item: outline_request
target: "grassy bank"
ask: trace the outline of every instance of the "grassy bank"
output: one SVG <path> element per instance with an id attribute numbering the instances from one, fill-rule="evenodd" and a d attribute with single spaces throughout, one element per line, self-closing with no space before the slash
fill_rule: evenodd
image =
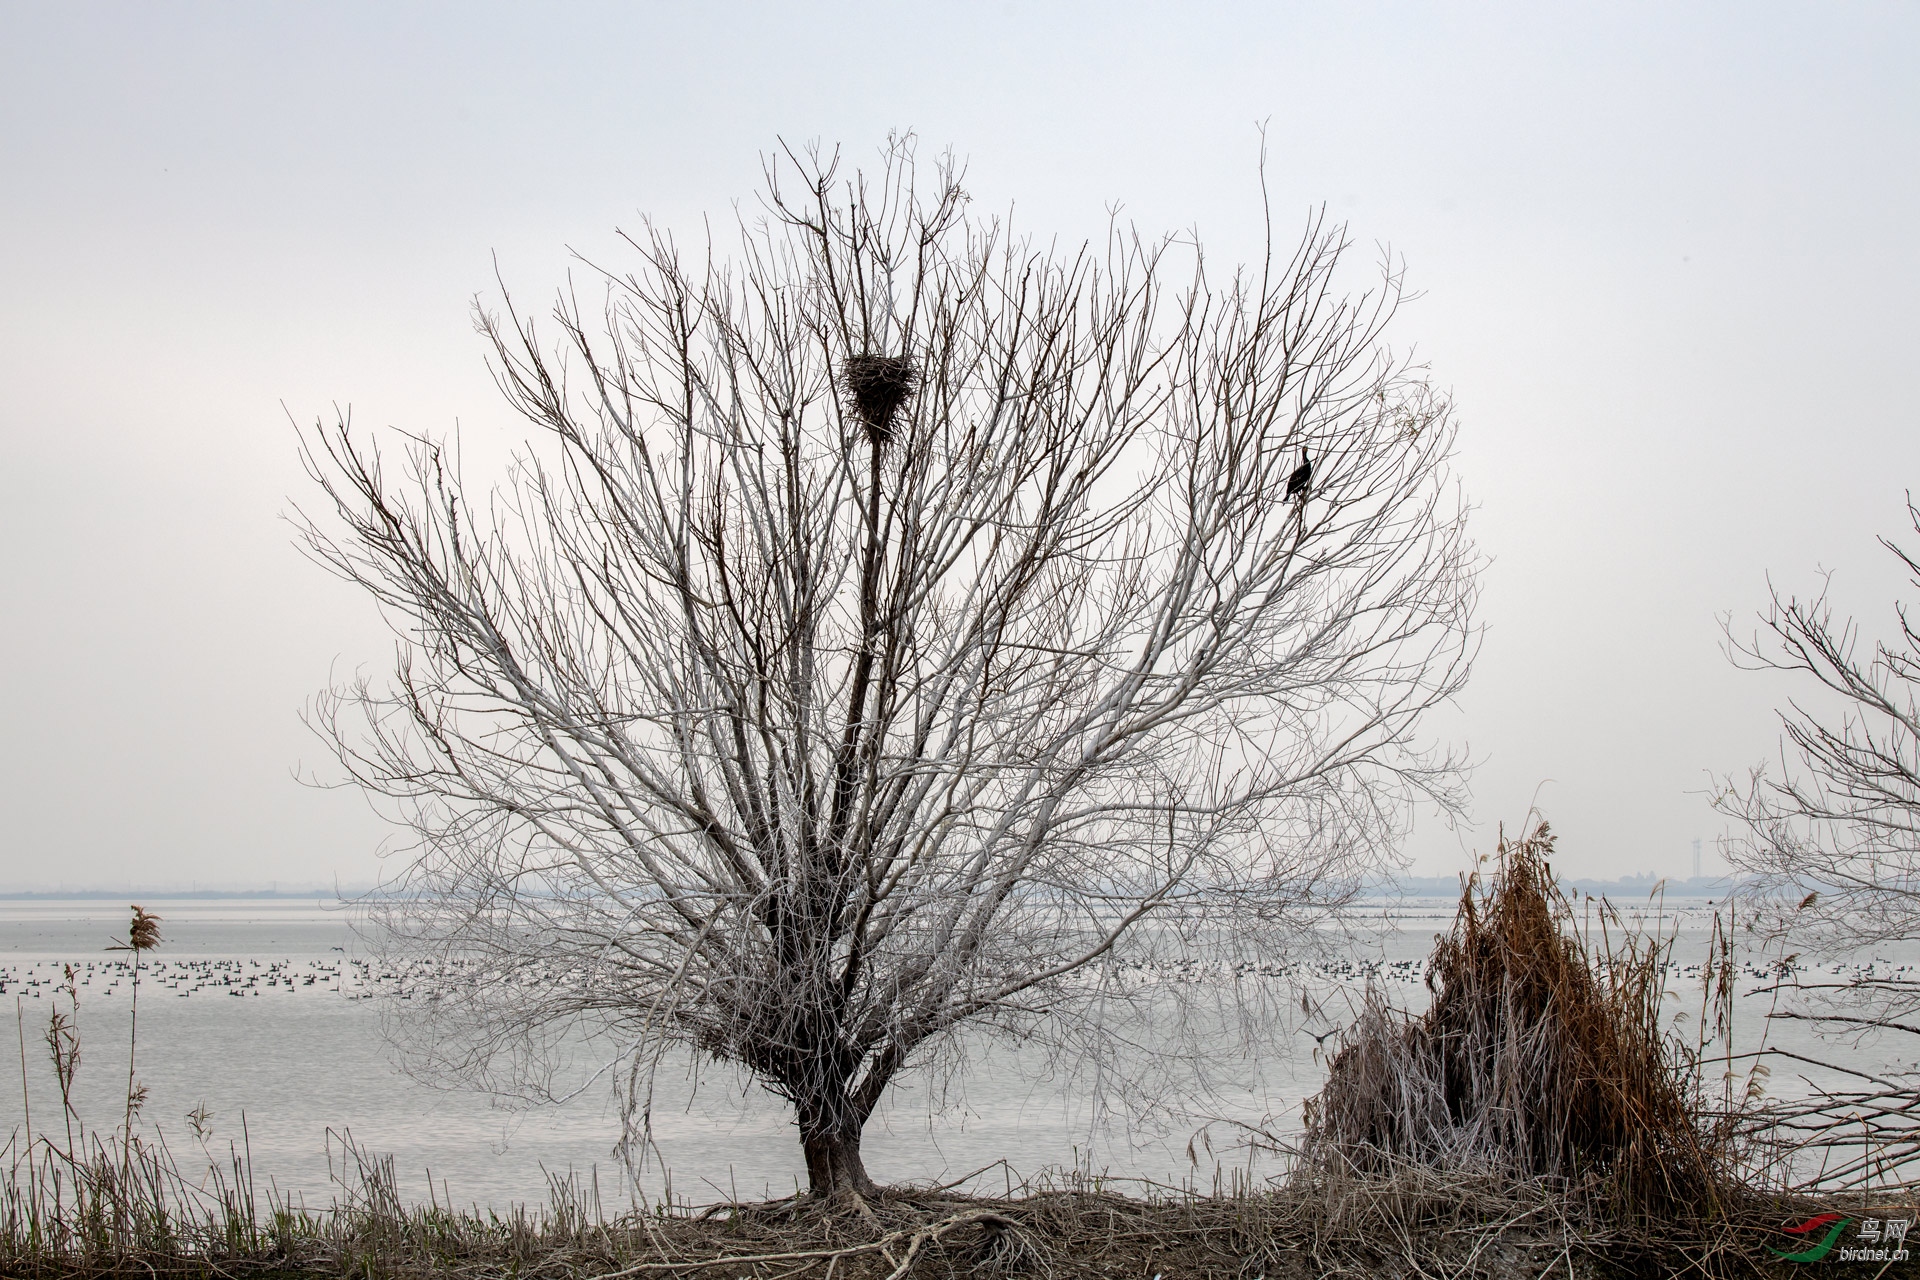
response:
<path id="1" fill-rule="evenodd" d="M 1204 1194 L 1080 1179 L 1027 1185 L 1011 1196 L 980 1197 L 933 1189 L 896 1188 L 870 1200 L 823 1204 L 805 1200 L 671 1207 L 607 1218 L 589 1185 L 556 1180 L 547 1205 L 500 1214 L 401 1203 L 389 1162 L 361 1160 L 355 1191 L 327 1211 L 300 1211 L 255 1188 L 243 1163 L 197 1185 L 184 1182 L 159 1152 L 139 1148 L 128 1178 L 103 1146 L 93 1167 L 14 1169 L 0 1224 L 0 1274 L 27 1277 L 110 1276 L 516 1277 L 734 1277 L 866 1280 L 969 1276 L 1233 1278 L 1332 1276 L 1479 1277 L 1764 1276 L 1796 1272 L 1774 1249 L 1800 1247 L 1779 1229 L 1829 1206 L 1797 1198 L 1748 1196 L 1720 1204 L 1711 1216 L 1680 1212 L 1630 1221 L 1596 1215 L 1591 1187 L 1445 1175 L 1419 1166 Z M 1862 1201 L 1844 1207 L 1854 1214 L 1906 1212 Z"/>

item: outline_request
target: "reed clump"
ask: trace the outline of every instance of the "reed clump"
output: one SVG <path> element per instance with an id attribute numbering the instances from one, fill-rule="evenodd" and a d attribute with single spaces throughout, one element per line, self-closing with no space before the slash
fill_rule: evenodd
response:
<path id="1" fill-rule="evenodd" d="M 1557 1189 L 1588 1220 L 1666 1219 L 1721 1214 L 1736 1183 L 1732 1125 L 1708 1104 L 1698 1048 L 1669 1033 L 1661 1018 L 1669 943 L 1624 925 L 1606 903 L 1591 909 L 1584 928 L 1550 871 L 1553 837 L 1544 821 L 1519 841 L 1502 838 L 1492 879 L 1469 878 L 1451 932 L 1438 941 L 1428 970 L 1431 1005 L 1419 1015 L 1390 1008 L 1373 992 L 1332 1059 L 1327 1086 L 1307 1107 L 1301 1177 L 1389 1175 L 1420 1169 Z"/>

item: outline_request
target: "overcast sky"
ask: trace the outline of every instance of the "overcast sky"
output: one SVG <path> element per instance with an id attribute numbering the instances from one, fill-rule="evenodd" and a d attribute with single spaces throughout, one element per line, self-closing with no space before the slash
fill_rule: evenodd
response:
<path id="1" fill-rule="evenodd" d="M 1423 295 L 1398 325 L 1457 398 L 1476 539 L 1488 555 L 1480 665 L 1459 707 L 1428 727 L 1477 756 L 1473 829 L 1423 824 L 1410 847 L 1419 871 L 1448 874 L 1539 798 L 1571 873 L 1685 872 L 1692 839 L 1722 830 L 1700 797 L 1711 773 L 1741 770 L 1774 751 L 1780 684 L 1733 670 L 1720 651 L 1719 614 L 1749 620 L 1775 582 L 1805 592 L 1830 568 L 1842 603 L 1882 630 L 1901 584 L 1873 539 L 1904 528 L 1903 490 L 1920 485 L 1914 375 L 1920 340 L 1920 5 L 1094 5 L 8 5 L 0 8 L 0 646 L 10 684 L 0 749 L 0 888 L 368 881 L 383 830 L 359 799 L 295 783 L 329 763 L 297 712 L 332 673 L 382 663 L 391 645 L 367 604 L 299 558 L 282 515 L 303 495 L 289 424 L 350 404 L 357 422 L 510 440 L 467 310 L 499 269 L 518 294 L 545 296 L 565 278 L 570 247 L 604 258 L 643 211 L 685 231 L 751 197 L 775 139 L 821 139 L 865 160 L 897 128 L 966 156 L 974 199 L 1042 234 L 1095 235 L 1113 203 L 1148 232 L 1196 228 L 1217 260 L 1256 246 L 1258 120 L 1269 120 L 1271 190 L 1283 226 L 1323 201 L 1363 247 L 1389 242 Z"/>

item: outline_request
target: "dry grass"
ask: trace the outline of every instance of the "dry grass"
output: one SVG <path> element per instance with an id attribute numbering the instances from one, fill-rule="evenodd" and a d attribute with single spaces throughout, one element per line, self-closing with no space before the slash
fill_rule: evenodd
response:
<path id="1" fill-rule="evenodd" d="M 50 1217 L 43 1205 L 37 1238 L 21 1201 L 10 1196 L 0 1239 L 0 1275 L 29 1277 L 106 1276 L 183 1277 L 260 1276 L 537 1278 L 879 1280 L 969 1276 L 1233 1278 L 1326 1276 L 1595 1277 L 1650 1275 L 1752 1276 L 1787 1273 L 1764 1250 L 1780 1225 L 1805 1207 L 1756 1201 L 1712 1226 L 1664 1233 L 1599 1227 L 1570 1211 L 1570 1202 L 1541 1182 L 1527 1186 L 1410 1166 L 1375 1174 L 1319 1175 L 1276 1188 L 1233 1187 L 1208 1194 L 1071 1177 L 1024 1187 L 1012 1197 L 981 1198 L 935 1189 L 898 1188 L 848 1207 L 801 1200 L 661 1209 L 607 1220 L 581 1183 L 556 1181 L 548 1206 L 499 1216 L 401 1203 L 389 1163 L 359 1158 L 357 1188 L 329 1211 L 308 1214 L 254 1200 L 244 1167 L 216 1194 L 187 1205 L 163 1164 L 149 1161 L 127 1182 L 106 1166 L 80 1172 L 89 1189 Z"/>

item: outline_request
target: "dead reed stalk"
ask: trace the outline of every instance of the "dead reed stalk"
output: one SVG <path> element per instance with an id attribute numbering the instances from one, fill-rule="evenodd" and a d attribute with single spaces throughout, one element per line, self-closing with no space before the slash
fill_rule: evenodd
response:
<path id="1" fill-rule="evenodd" d="M 146 1088 L 136 1082 L 138 998 L 141 961 L 144 952 L 157 946 L 162 940 L 159 929 L 160 918 L 136 904 L 132 907 L 127 943 L 109 948 L 131 952 L 133 964 L 130 1013 L 128 1078 L 123 1133 L 123 1164 L 130 1160 L 134 1119 L 146 1097 Z M 77 1060 L 77 1043 L 74 1050 Z M 75 999 L 77 1009 L 77 987 Z"/>

